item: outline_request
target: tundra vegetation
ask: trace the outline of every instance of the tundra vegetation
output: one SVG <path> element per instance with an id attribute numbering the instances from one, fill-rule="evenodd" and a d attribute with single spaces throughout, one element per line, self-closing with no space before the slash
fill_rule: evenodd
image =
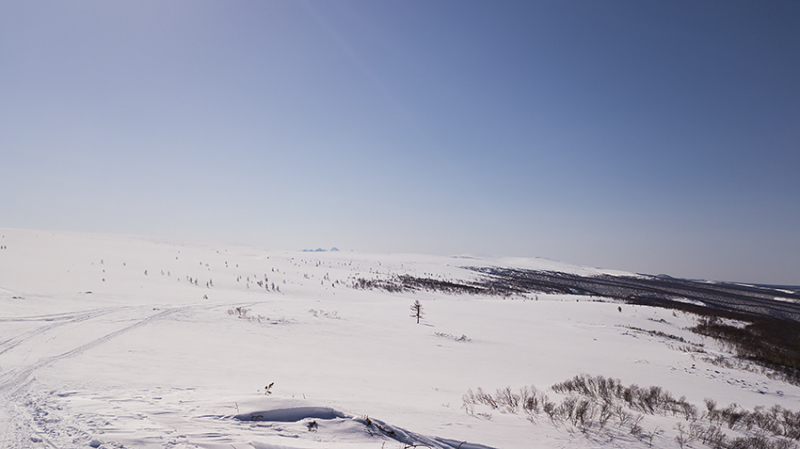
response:
<path id="1" fill-rule="evenodd" d="M 601 376 L 579 375 L 550 387 L 549 391 L 561 397 L 554 400 L 535 387 L 523 387 L 517 390 L 507 387 L 488 393 L 479 388 L 475 391 L 468 390 L 462 399 L 462 407 L 467 413 L 485 419 L 492 419 L 492 412 L 526 415 L 527 419 L 535 423 L 545 418 L 555 426 L 571 433 L 579 432 L 595 438 L 610 440 L 632 437 L 650 446 L 657 445 L 664 431 L 657 426 L 647 427 L 647 416 L 671 417 L 674 423 L 675 441 L 682 449 L 696 442 L 715 449 L 761 448 L 770 449 L 797 449 L 800 438 L 800 413 L 776 405 L 770 408 L 756 407 L 752 410 L 747 410 L 734 403 L 724 407 L 718 407 L 714 399 L 705 399 L 702 410 L 682 397 L 677 398 L 659 386 L 624 385 L 620 380 Z"/>

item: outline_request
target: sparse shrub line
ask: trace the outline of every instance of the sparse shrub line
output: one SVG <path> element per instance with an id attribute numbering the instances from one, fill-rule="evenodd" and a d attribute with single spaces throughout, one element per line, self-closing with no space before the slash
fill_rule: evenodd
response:
<path id="1" fill-rule="evenodd" d="M 677 341 L 683 343 L 687 343 L 691 344 L 692 343 L 687 341 L 682 337 L 654 330 L 649 330 L 632 326 L 622 326 L 623 327 L 635 331 L 648 334 L 652 336 L 657 336 Z"/>
<path id="2" fill-rule="evenodd" d="M 457 342 L 468 342 L 472 340 L 464 334 L 460 335 L 462 336 L 457 336 L 449 333 L 441 332 L 433 332 L 436 336 L 453 340 Z"/>
<path id="3" fill-rule="evenodd" d="M 567 396 L 559 403 L 551 401 L 547 395 L 533 387 L 524 387 L 515 392 L 509 387 L 497 390 L 493 395 L 479 388 L 473 392 L 471 388 L 462 398 L 464 408 L 467 413 L 490 419 L 491 414 L 476 412 L 476 406 L 487 406 L 502 413 L 524 413 L 531 422 L 535 422 L 542 411 L 556 427 L 562 427 L 571 432 L 578 430 L 583 433 L 593 432 L 611 436 L 611 430 L 627 433 L 650 446 L 654 446 L 654 440 L 664 433 L 658 427 L 648 430 L 641 425 L 645 415 L 675 416 L 688 423 L 688 428 L 679 422 L 674 428 L 678 432 L 674 439 L 682 449 L 695 440 L 716 449 L 756 448 L 761 449 L 797 449 L 796 441 L 800 441 L 800 414 L 776 405 L 769 409 L 758 407 L 748 411 L 735 404 L 720 409 L 712 399 L 705 399 L 705 410 L 701 412 L 683 397 L 676 399 L 669 392 L 658 386 L 640 387 L 634 384 L 625 386 L 620 380 L 599 376 L 579 375 L 551 387 L 551 391 Z M 731 438 L 723 428 L 739 433 Z"/>
<path id="4" fill-rule="evenodd" d="M 227 310 L 227 314 L 233 316 L 239 319 L 242 319 L 248 321 L 255 321 L 261 323 L 263 319 L 269 320 L 261 315 L 255 316 L 250 315 L 250 310 L 239 306 Z"/>

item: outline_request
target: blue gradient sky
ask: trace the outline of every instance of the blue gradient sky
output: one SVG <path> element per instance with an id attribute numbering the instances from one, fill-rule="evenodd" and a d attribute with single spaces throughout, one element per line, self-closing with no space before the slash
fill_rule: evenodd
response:
<path id="1" fill-rule="evenodd" d="M 627 2 L 328 1 L 322 2 L 76 1 L 72 2 L 2 1 L 0 5 L 0 227 L 162 235 L 250 243 L 276 249 L 331 247 L 364 251 L 539 256 L 580 264 L 683 277 L 800 285 L 800 2 Z"/>

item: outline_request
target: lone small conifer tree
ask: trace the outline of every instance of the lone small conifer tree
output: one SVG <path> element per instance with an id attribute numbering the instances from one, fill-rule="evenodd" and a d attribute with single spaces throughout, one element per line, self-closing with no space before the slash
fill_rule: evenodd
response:
<path id="1" fill-rule="evenodd" d="M 417 324 L 419 324 L 420 318 L 423 316 L 422 307 L 421 303 L 417 300 L 415 300 L 414 304 L 412 304 L 410 308 L 412 312 L 411 317 L 416 318 L 417 322 Z"/>

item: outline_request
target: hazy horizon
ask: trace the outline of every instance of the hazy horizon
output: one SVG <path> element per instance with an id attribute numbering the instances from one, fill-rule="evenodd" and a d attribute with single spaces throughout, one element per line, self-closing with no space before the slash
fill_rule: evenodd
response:
<path id="1" fill-rule="evenodd" d="M 800 4 L 787 2 L 454 2 L 283 1 L 247 2 L 0 2 L 0 227 L 173 237 L 238 243 L 290 250 L 325 248 L 381 253 L 467 254 L 540 257 L 581 265 L 688 278 L 800 286 L 800 32 Z"/>

